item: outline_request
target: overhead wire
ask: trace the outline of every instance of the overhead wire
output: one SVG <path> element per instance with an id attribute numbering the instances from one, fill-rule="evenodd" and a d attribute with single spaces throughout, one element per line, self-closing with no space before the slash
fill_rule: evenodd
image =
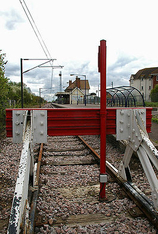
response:
<path id="1" fill-rule="evenodd" d="M 35 34 L 45 54 L 48 59 L 48 53 L 50 56 L 50 54 L 44 42 L 44 40 L 43 40 L 41 35 L 38 29 L 32 16 L 24 0 L 23 1 L 23 2 L 20 0 L 19 0 L 26 15 Z"/>
<path id="2" fill-rule="evenodd" d="M 39 30 L 31 13 L 25 1 L 26 0 L 19 0 L 26 15 L 33 30 L 42 48 L 44 53 L 47 58 L 47 59 L 51 59 L 52 59 L 52 58 L 48 49 L 45 42 L 44 41 Z M 53 71 L 53 61 L 51 60 L 50 63 L 51 67 L 52 65 L 51 80 L 51 89 L 52 87 Z"/>
<path id="3" fill-rule="evenodd" d="M 30 16 L 32 20 L 32 22 L 33 22 L 36 29 L 39 35 L 39 37 L 40 37 L 45 49 L 49 56 L 48 58 L 52 58 L 51 57 L 50 53 L 45 43 L 39 30 L 36 24 L 34 19 L 33 18 L 31 13 L 27 5 L 26 4 L 25 0 L 23 0 L 23 1 Z"/>

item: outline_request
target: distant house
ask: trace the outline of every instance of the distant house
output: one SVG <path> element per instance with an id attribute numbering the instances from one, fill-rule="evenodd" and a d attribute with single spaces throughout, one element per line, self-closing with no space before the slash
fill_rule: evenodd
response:
<path id="1" fill-rule="evenodd" d="M 151 101 L 150 94 L 151 90 L 155 87 L 156 84 L 158 84 L 158 67 L 153 67 L 151 68 L 146 68 L 139 70 L 136 74 L 132 74 L 130 78 L 130 86 L 132 86 L 140 91 L 144 97 L 144 100 L 147 101 Z"/>
<path id="2" fill-rule="evenodd" d="M 81 79 L 77 77 L 75 81 L 73 83 L 72 80 L 69 80 L 69 85 L 65 90 L 65 92 L 70 92 L 75 88 L 77 87 L 79 89 L 85 94 L 85 89 L 86 91 L 86 95 L 89 95 L 89 88 L 90 90 L 89 82 L 88 80 L 84 81 L 86 80 L 81 80 Z"/>
<path id="3" fill-rule="evenodd" d="M 56 95 L 58 98 L 58 103 L 71 104 L 84 103 L 85 93 L 87 97 L 89 94 L 90 87 L 89 85 L 89 81 L 87 80 L 81 80 L 80 78 L 76 77 L 76 79 L 73 83 L 72 80 L 69 80 L 69 84 L 67 88 L 66 87 L 65 92 L 57 92 Z"/>

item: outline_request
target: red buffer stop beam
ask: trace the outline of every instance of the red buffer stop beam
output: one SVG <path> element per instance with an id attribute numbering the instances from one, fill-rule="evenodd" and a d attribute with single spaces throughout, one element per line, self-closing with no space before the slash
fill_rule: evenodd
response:
<path id="1" fill-rule="evenodd" d="M 48 109 L 44 108 L 36 109 L 25 108 L 23 109 L 6 109 L 6 136 L 9 137 L 13 137 L 13 122 L 12 124 L 13 118 L 13 110 L 26 110 L 30 111 L 33 110 L 37 110 L 41 111 L 43 110 L 47 110 L 47 134 L 50 136 L 54 136 L 77 135 L 100 135 L 101 129 L 103 127 L 101 124 L 100 118 L 101 114 L 101 110 L 98 108 L 80 109 L 64 109 L 60 108 L 56 109 Z M 116 113 L 117 109 L 128 109 L 126 108 L 107 108 L 106 111 L 106 135 L 112 134 L 116 134 Z M 151 124 L 152 112 L 152 108 L 145 108 L 146 110 L 146 126 L 147 132 L 151 132 Z M 141 108 L 129 108 L 132 109 L 143 109 Z"/>

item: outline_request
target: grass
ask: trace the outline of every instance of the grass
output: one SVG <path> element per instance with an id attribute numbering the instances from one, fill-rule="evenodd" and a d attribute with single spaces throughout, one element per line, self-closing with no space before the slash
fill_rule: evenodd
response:
<path id="1" fill-rule="evenodd" d="M 153 116 L 152 118 L 152 122 L 154 122 L 158 124 L 158 116 Z"/>

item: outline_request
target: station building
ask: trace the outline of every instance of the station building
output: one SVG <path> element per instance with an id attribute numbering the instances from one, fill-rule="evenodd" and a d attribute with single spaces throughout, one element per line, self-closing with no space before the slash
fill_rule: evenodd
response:
<path id="1" fill-rule="evenodd" d="M 69 104 L 84 103 L 85 97 L 89 96 L 89 92 L 90 88 L 89 81 L 87 80 L 81 80 L 80 78 L 76 77 L 76 79 L 73 83 L 72 80 L 69 80 L 69 84 L 67 88 L 66 88 L 64 92 L 58 92 L 54 95 L 57 96 L 57 102 L 60 104 Z"/>

